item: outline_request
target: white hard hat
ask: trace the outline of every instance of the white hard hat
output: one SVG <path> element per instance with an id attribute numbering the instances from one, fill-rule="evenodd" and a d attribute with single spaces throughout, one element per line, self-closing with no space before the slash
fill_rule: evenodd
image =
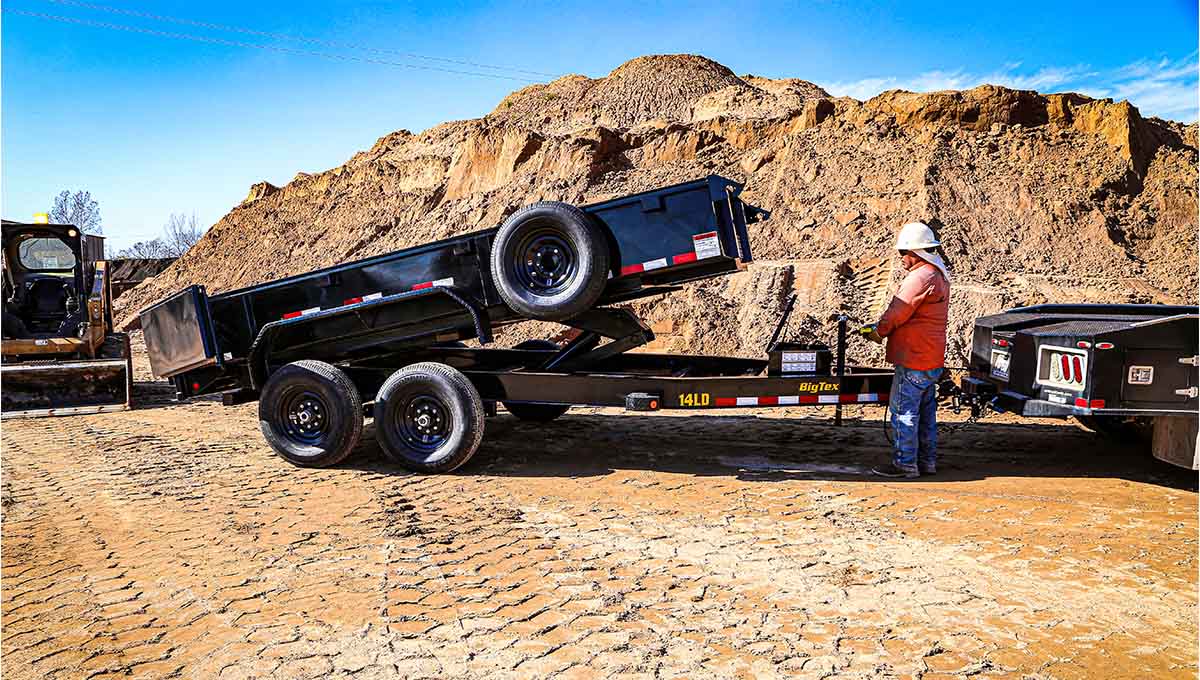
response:
<path id="1" fill-rule="evenodd" d="M 919 250 L 937 247 L 941 245 L 928 225 L 920 222 L 913 222 L 903 225 L 899 232 L 895 248 L 899 250 Z"/>

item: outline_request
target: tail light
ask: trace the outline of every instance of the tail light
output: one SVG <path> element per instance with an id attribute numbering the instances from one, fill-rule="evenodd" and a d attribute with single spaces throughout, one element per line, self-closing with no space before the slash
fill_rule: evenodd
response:
<path id="1" fill-rule="evenodd" d="M 1076 391 L 1083 391 L 1086 382 L 1088 354 L 1084 351 L 1073 348 L 1050 346 L 1042 346 L 1040 350 L 1038 369 L 1037 383 L 1044 385 Z"/>

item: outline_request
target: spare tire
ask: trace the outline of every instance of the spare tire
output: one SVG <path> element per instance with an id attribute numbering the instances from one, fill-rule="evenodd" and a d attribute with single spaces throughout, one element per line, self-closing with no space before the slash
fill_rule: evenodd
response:
<path id="1" fill-rule="evenodd" d="M 517 313 L 532 319 L 558 321 L 569 319 L 591 308 L 602 294 L 608 279 L 610 256 L 608 242 L 603 229 L 581 210 L 569 204 L 558 202 L 540 202 L 517 211 L 505 221 L 492 244 L 490 267 L 493 280 L 502 298 Z"/>

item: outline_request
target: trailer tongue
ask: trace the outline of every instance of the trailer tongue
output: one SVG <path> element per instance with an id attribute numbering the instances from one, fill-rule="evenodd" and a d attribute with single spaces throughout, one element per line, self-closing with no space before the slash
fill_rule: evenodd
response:
<path id="1" fill-rule="evenodd" d="M 752 259 L 746 225 L 766 215 L 739 200 L 740 184 L 712 175 L 705 179 L 580 207 L 546 201 L 516 212 L 500 227 L 213 296 L 195 285 L 140 312 L 154 374 L 172 379 L 180 398 L 220 392 L 228 405 L 257 399 L 263 436 L 280 456 L 297 465 L 326 466 L 340 462 L 359 441 L 365 410 L 374 416 L 376 436 L 385 454 L 413 470 L 439 472 L 452 470 L 471 458 L 483 434 L 483 418 L 501 401 L 516 417 L 549 421 L 573 405 L 623 406 L 636 411 L 886 402 L 892 373 L 847 366 L 839 349 L 836 368 L 829 348 L 773 343 L 768 360 L 627 353 L 653 340 L 652 330 L 617 303 L 678 290 L 676 285 L 741 271 Z M 578 335 L 564 347 L 542 342 L 492 350 L 493 328 L 527 319 L 553 320 L 578 330 Z M 476 338 L 483 347 L 469 350 L 458 341 Z"/>

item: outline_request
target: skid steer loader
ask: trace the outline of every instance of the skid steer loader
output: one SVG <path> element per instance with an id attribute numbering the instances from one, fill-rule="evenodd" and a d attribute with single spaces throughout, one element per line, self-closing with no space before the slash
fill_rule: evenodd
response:
<path id="1" fill-rule="evenodd" d="M 23 223 L 2 221 L 3 281 L 3 314 L 0 324 L 0 412 L 2 418 L 68 415 L 123 410 L 132 407 L 132 364 L 128 336 L 112 332 L 111 301 L 107 265 L 103 258 L 103 238 L 82 234 L 75 226 L 43 223 Z"/>

